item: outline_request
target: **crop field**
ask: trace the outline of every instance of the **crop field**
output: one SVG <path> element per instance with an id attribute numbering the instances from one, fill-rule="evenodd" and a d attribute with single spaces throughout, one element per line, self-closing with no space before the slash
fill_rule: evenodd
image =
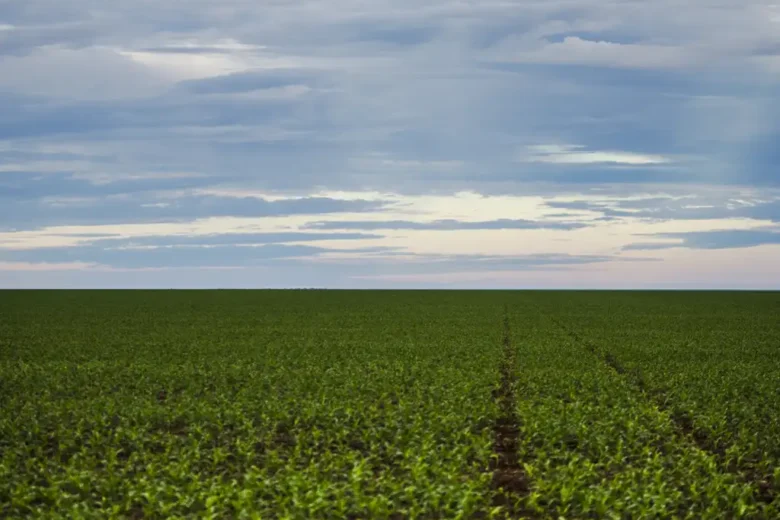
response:
<path id="1" fill-rule="evenodd" d="M 0 518 L 368 518 L 619 518 L 780 518 L 780 292 L 257 291 L 0 291 Z"/>

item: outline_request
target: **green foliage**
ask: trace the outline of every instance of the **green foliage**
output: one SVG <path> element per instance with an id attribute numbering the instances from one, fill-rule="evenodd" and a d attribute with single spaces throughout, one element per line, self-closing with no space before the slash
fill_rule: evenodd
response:
<path id="1" fill-rule="evenodd" d="M 466 518 L 490 507 L 491 424 L 497 410 L 490 395 L 497 380 L 501 307 L 415 294 L 390 296 L 375 306 L 375 295 L 306 292 L 290 293 L 241 292 L 67 293 L 3 293 L 0 443 L 0 517 L 63 515 L 67 517 L 384 518 L 392 516 Z"/>
<path id="2" fill-rule="evenodd" d="M 761 509 L 751 497 L 751 489 L 734 475 L 719 469 L 712 456 L 677 434 L 670 418 L 621 375 L 570 337 L 564 330 L 542 316 L 525 314 L 515 317 L 513 330 L 526 330 L 525 334 L 518 333 L 516 339 L 524 353 L 518 373 L 518 414 L 522 419 L 520 456 L 525 462 L 526 472 L 534 483 L 535 491 L 524 500 L 543 518 L 735 518 L 761 514 Z"/>
<path id="3" fill-rule="evenodd" d="M 730 502 L 737 508 L 724 516 L 780 517 L 780 437 L 780 294 L 771 292 L 745 293 L 646 293 L 632 292 L 598 293 L 580 292 L 536 298 L 538 308 L 553 310 L 555 318 L 584 341 L 597 348 L 601 356 L 609 356 L 619 363 L 624 375 L 620 378 L 630 384 L 632 393 L 661 411 L 665 421 L 675 427 L 675 434 L 709 455 L 719 472 L 735 475 L 733 481 L 743 489 Z"/>
<path id="4" fill-rule="evenodd" d="M 494 426 L 502 413 L 495 398 L 501 375 L 504 305 L 509 309 L 512 346 L 516 349 L 514 389 L 519 459 L 527 489 L 514 494 L 515 510 L 536 518 L 778 518 L 780 482 L 780 325 L 777 293 L 668 293 L 209 291 L 0 292 L 0 518 L 503 518 L 507 512 L 493 486 Z"/>

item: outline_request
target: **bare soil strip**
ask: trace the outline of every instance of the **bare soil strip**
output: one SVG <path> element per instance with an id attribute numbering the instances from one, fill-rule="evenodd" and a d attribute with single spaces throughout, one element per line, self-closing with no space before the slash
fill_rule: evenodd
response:
<path id="1" fill-rule="evenodd" d="M 727 447 L 717 442 L 701 430 L 696 428 L 691 418 L 687 415 L 683 414 L 669 406 L 662 391 L 648 387 L 639 372 L 626 369 L 611 352 L 599 348 L 594 344 L 583 338 L 560 321 L 554 320 L 558 326 L 562 329 L 576 342 L 583 346 L 599 358 L 609 367 L 624 378 L 635 387 L 653 403 L 657 409 L 667 414 L 681 437 L 688 439 L 701 450 L 712 455 L 724 472 L 736 474 L 741 480 L 753 486 L 756 492 L 755 496 L 758 501 L 768 504 L 773 502 L 776 497 L 772 484 L 764 476 L 760 475 L 751 467 L 725 463 L 725 456 Z"/>
<path id="2" fill-rule="evenodd" d="M 499 387 L 494 393 L 500 412 L 494 426 L 494 437 L 493 450 L 495 455 L 492 466 L 493 474 L 492 487 L 497 491 L 494 495 L 493 506 L 502 506 L 512 518 L 521 514 L 528 516 L 528 511 L 522 511 L 518 505 L 519 499 L 529 492 L 529 480 L 521 465 L 518 456 L 519 422 L 516 412 L 515 388 L 516 382 L 515 372 L 516 364 L 516 354 L 512 344 L 509 318 L 507 309 L 505 308 L 503 325 L 502 356 L 500 367 L 501 380 Z"/>

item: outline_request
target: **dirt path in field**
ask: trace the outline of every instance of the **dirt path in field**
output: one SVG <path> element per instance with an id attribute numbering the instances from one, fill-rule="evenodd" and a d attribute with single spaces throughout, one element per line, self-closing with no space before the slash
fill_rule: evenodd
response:
<path id="1" fill-rule="evenodd" d="M 710 438 L 704 431 L 697 429 L 689 416 L 680 413 L 670 406 L 664 395 L 660 390 L 651 388 L 647 385 L 639 372 L 626 369 L 615 355 L 583 338 L 560 321 L 554 320 L 557 325 L 563 330 L 577 343 L 581 345 L 600 359 L 611 369 L 631 384 L 650 401 L 660 411 L 666 414 L 672 422 L 679 437 L 687 440 L 703 451 L 711 455 L 717 462 L 721 471 L 737 475 L 738 479 L 754 487 L 756 500 L 768 504 L 772 503 L 776 497 L 772 483 L 765 477 L 759 474 L 751 467 L 744 465 L 729 464 L 725 463 L 727 447 Z"/>
<path id="2" fill-rule="evenodd" d="M 519 498 L 528 493 L 529 489 L 528 479 L 520 463 L 518 455 L 519 421 L 516 412 L 515 390 L 516 382 L 515 370 L 517 362 L 515 349 L 512 344 L 508 311 L 505 307 L 504 313 L 502 347 L 502 356 L 500 366 L 501 381 L 499 387 L 494 393 L 500 412 L 494 426 L 494 437 L 493 450 L 496 456 L 493 461 L 493 474 L 492 487 L 497 491 L 494 495 L 493 506 L 503 506 L 511 517 L 517 516 L 521 513 L 528 517 L 526 511 L 521 511 L 517 504 Z"/>

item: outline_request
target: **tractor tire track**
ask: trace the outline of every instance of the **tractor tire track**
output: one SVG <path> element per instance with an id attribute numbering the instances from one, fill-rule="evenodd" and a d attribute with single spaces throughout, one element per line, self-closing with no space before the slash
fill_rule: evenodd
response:
<path id="1" fill-rule="evenodd" d="M 691 418 L 675 409 L 669 405 L 662 391 L 649 387 L 644 380 L 640 372 L 628 369 L 622 365 L 616 356 L 607 350 L 599 347 L 581 336 L 554 317 L 554 322 L 577 343 L 584 347 L 598 358 L 607 366 L 633 386 L 660 411 L 669 417 L 679 437 L 689 441 L 699 449 L 713 457 L 722 471 L 736 475 L 738 479 L 754 488 L 756 501 L 766 504 L 771 504 L 777 497 L 773 484 L 764 477 L 756 472 L 754 468 L 745 465 L 729 464 L 726 460 L 727 447 L 713 439 L 700 429 L 696 428 Z"/>
<path id="2" fill-rule="evenodd" d="M 493 426 L 494 439 L 493 446 L 492 471 L 493 507 L 502 507 L 510 518 L 522 515 L 529 518 L 529 513 L 520 507 L 523 497 L 530 491 L 529 480 L 520 462 L 518 452 L 520 425 L 516 410 L 516 397 L 515 397 L 517 357 L 512 342 L 509 315 L 506 306 L 504 312 L 502 342 L 502 355 L 500 363 L 500 384 L 493 394 L 499 409 L 499 414 Z"/>

